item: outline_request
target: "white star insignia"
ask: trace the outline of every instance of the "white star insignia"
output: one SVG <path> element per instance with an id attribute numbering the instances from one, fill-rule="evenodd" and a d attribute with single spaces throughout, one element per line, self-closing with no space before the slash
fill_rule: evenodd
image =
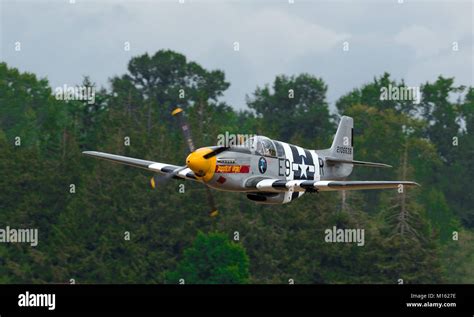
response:
<path id="1" fill-rule="evenodd" d="M 301 168 L 301 172 L 300 177 L 303 177 L 303 174 L 306 179 L 307 177 L 307 170 L 309 166 L 305 164 L 304 158 L 302 161 L 302 164 L 299 164 L 300 168 Z"/>

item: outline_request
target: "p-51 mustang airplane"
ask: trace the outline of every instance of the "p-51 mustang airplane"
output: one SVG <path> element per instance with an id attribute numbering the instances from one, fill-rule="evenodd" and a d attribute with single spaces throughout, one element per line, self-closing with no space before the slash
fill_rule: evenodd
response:
<path id="1" fill-rule="evenodd" d="M 181 108 L 177 108 L 171 113 L 180 118 L 182 129 L 190 151 L 185 166 L 179 166 L 93 151 L 85 151 L 83 154 L 114 162 L 141 168 L 164 175 L 156 181 L 172 179 L 187 179 L 203 183 L 206 188 L 209 202 L 211 206 L 211 216 L 217 215 L 213 197 L 209 187 L 220 190 L 246 193 L 249 200 L 264 204 L 285 204 L 300 197 L 306 192 L 349 190 L 384 189 L 397 188 L 401 186 L 420 186 L 416 183 L 409 181 L 348 181 L 342 180 L 351 174 L 354 165 L 358 166 L 379 167 L 392 167 L 385 164 L 353 160 L 353 118 L 342 116 L 331 147 L 323 150 L 310 150 L 262 136 L 256 136 L 237 146 L 215 146 L 203 147 L 195 150 L 189 129 Z M 156 183 L 154 176 L 151 181 L 153 189 Z"/>

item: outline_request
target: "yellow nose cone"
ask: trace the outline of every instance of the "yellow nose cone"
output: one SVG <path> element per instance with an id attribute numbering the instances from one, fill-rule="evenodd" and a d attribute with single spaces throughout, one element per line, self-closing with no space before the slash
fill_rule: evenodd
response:
<path id="1" fill-rule="evenodd" d="M 204 181 L 209 181 L 213 177 L 215 169 L 216 163 L 216 158 L 215 156 L 208 159 L 204 158 L 203 156 L 213 151 L 209 148 L 201 148 L 188 155 L 186 161 L 186 165 L 194 172 L 195 176 Z"/>

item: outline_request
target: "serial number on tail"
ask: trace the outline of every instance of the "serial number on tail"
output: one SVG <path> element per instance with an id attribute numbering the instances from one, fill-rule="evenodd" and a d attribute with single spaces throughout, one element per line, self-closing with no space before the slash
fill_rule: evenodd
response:
<path id="1" fill-rule="evenodd" d="M 352 148 L 350 147 L 337 146 L 336 149 L 336 153 L 347 154 L 352 154 Z"/>

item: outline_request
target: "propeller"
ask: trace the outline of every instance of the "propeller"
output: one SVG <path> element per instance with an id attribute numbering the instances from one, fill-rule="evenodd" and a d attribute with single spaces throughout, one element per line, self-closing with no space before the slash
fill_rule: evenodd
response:
<path id="1" fill-rule="evenodd" d="M 195 151 L 194 143 L 193 143 L 189 127 L 183 113 L 182 109 L 178 107 L 172 111 L 172 116 L 177 116 L 183 132 L 184 137 L 187 143 L 190 154 L 191 153 Z"/>
<path id="2" fill-rule="evenodd" d="M 184 111 L 180 108 L 176 108 L 172 113 L 173 117 L 174 116 L 178 115 L 178 117 L 183 133 L 189 149 L 190 153 L 194 152 L 194 146 L 190 132 L 189 127 L 182 113 Z M 171 179 L 175 176 L 181 171 L 188 167 L 187 165 L 178 169 L 171 173 L 165 175 L 161 175 L 157 174 L 152 177 L 150 181 L 150 184 L 153 189 L 155 189 L 157 185 L 163 186 L 168 183 L 170 179 Z"/>
<path id="3" fill-rule="evenodd" d="M 172 115 L 178 117 L 179 122 L 190 153 L 186 160 L 186 166 L 167 175 L 175 175 L 181 170 L 189 167 L 197 177 L 201 179 L 206 191 L 208 202 L 211 208 L 208 216 L 214 217 L 218 215 L 218 211 L 216 207 L 212 192 L 209 186 L 205 182 L 212 178 L 211 170 L 214 166 L 211 161 L 217 155 L 228 149 L 225 147 L 219 147 L 212 150 L 207 148 L 203 148 L 196 150 L 195 149 L 190 130 L 182 109 L 178 107 L 172 111 Z M 211 178 L 206 178 L 210 174 Z"/>
<path id="4" fill-rule="evenodd" d="M 161 187 L 167 184 L 171 178 L 172 179 L 175 176 L 181 171 L 187 168 L 187 166 L 183 166 L 183 167 L 177 169 L 171 173 L 166 174 L 164 175 L 156 174 L 151 178 L 150 183 L 151 186 L 154 190 L 158 184 L 160 188 Z"/>

